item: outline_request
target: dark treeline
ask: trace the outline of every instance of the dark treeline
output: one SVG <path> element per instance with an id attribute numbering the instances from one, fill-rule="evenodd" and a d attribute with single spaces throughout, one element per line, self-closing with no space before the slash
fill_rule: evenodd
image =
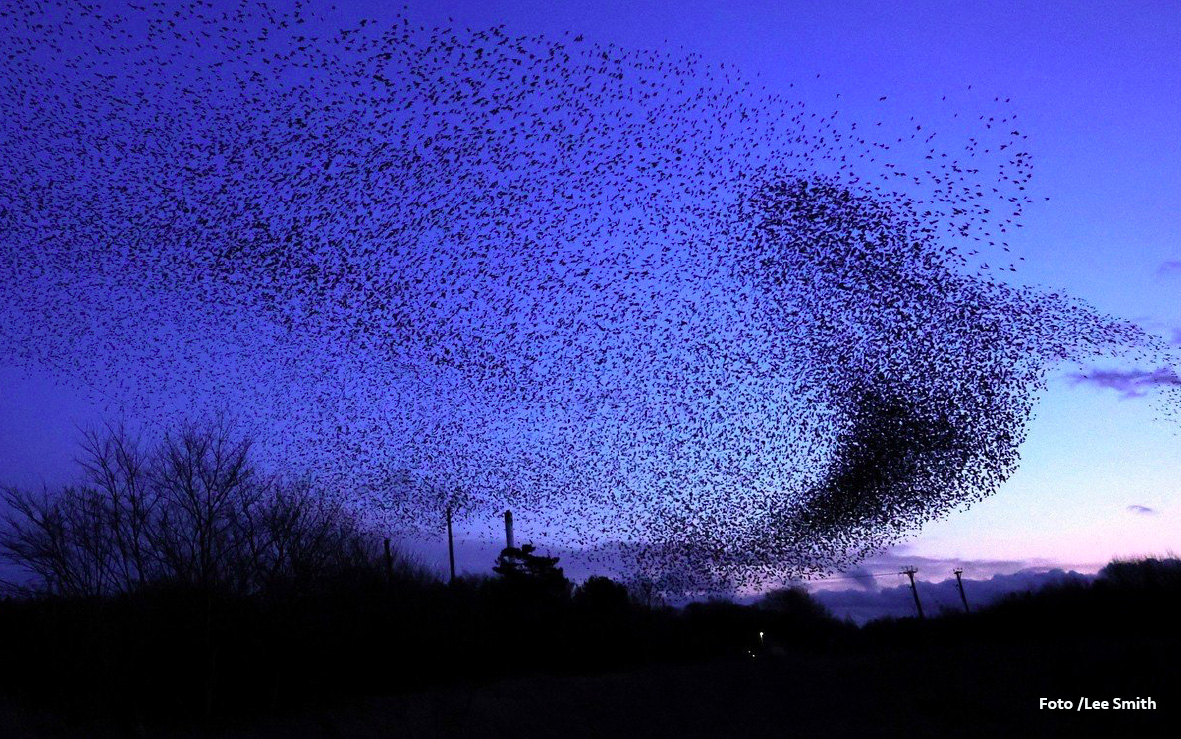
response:
<path id="1" fill-rule="evenodd" d="M 1102 642 L 1117 642 L 1128 638 L 1169 640 L 1177 646 L 1177 615 L 1181 606 L 1181 559 L 1170 557 L 1113 561 L 1104 567 L 1093 581 L 1071 580 L 1045 586 L 1037 590 L 1012 593 L 971 614 L 948 610 L 925 622 L 914 619 L 884 619 L 867 623 L 861 630 L 860 638 L 869 643 L 905 641 L 909 643 L 932 644 L 970 641 L 977 642 L 1033 643 L 1049 640 L 1070 641 L 1081 646 Z"/>
<path id="2" fill-rule="evenodd" d="M 540 555 L 529 545 L 504 550 L 485 576 L 464 577 L 448 585 L 365 529 L 357 516 L 309 487 L 263 476 L 250 462 L 250 445 L 222 427 L 181 429 L 150 448 L 134 443 L 121 431 L 87 436 L 82 459 L 84 484 L 39 494 L 5 490 L 8 518 L 0 536 L 0 552 L 32 573 L 31 583 L 0 600 L 0 639 L 5 655 L 0 692 L 35 710 L 41 708 L 88 726 L 97 721 L 141 733 L 145 726 L 200 724 L 285 712 L 346 699 L 487 683 L 506 677 L 617 672 L 657 663 L 687 663 L 717 660 L 839 663 L 904 652 L 912 656 L 963 646 L 987 654 L 992 646 L 1068 644 L 1073 652 L 1132 637 L 1154 646 L 1136 666 L 1147 690 L 1160 680 L 1158 659 L 1176 653 L 1175 612 L 1181 597 L 1181 561 L 1174 559 L 1111 563 L 1092 584 L 1066 584 L 1008 598 L 975 613 L 874 622 L 861 629 L 835 619 L 800 587 L 774 591 L 749 606 L 716 599 L 675 609 L 660 604 L 650 588 L 594 576 L 576 587 L 566 579 L 556 559 Z"/>
<path id="3" fill-rule="evenodd" d="M 0 634 L 6 653 L 0 692 L 76 716 L 142 723 L 199 721 L 280 710 L 347 696 L 372 695 L 535 672 L 581 672 L 620 669 L 658 661 L 755 655 L 763 645 L 759 632 L 783 634 L 797 648 L 810 648 L 847 630 L 799 589 L 777 592 L 756 609 L 719 601 L 675 609 L 660 605 L 651 588 L 595 576 L 575 588 L 554 559 L 535 554 L 531 545 L 505 550 L 485 575 L 444 583 L 364 527 L 356 515 L 308 486 L 265 477 L 250 463 L 250 444 L 220 426 L 183 429 L 146 448 L 119 430 L 86 436 L 82 458 L 84 484 L 36 494 L 7 488 L 8 519 L 0 535 L 0 551 L 35 577 L 0 602 Z"/>

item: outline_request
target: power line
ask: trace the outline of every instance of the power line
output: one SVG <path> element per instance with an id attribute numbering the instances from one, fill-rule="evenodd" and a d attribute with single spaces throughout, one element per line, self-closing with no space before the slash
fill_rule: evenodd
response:
<path id="1" fill-rule="evenodd" d="M 875 578 L 894 575 L 895 576 L 904 575 L 905 571 L 887 571 L 889 572 L 866 573 L 854 575 L 848 575 L 836 577 L 830 577 L 820 578 L 811 582 L 826 582 L 842 580 L 859 580 L 869 578 Z"/>

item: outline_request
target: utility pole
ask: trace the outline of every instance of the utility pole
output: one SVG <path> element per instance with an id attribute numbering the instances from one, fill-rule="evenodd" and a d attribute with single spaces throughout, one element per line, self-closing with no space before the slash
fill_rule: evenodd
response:
<path id="1" fill-rule="evenodd" d="M 446 517 L 448 541 L 450 572 L 450 578 L 449 583 L 454 583 L 455 577 L 455 561 L 453 540 L 452 517 L 452 507 L 449 505 L 446 510 Z"/>
<path id="2" fill-rule="evenodd" d="M 510 549 L 514 547 L 514 543 L 513 526 L 511 510 L 506 510 L 504 514 L 506 538 L 506 547 Z"/>
<path id="3" fill-rule="evenodd" d="M 387 586 L 392 581 L 393 569 L 393 562 L 391 548 L 391 540 L 387 536 L 384 540 L 384 554 L 385 574 Z"/>
<path id="4" fill-rule="evenodd" d="M 907 567 L 899 574 L 904 574 L 908 576 L 919 618 L 924 619 L 923 611 L 914 580 L 914 576 L 917 571 L 917 569 L 913 567 Z"/>
<path id="5" fill-rule="evenodd" d="M 963 571 L 962 568 L 957 568 L 952 571 L 957 581 L 957 586 L 965 612 L 966 613 L 970 613 L 969 605 L 966 599 L 961 576 Z"/>

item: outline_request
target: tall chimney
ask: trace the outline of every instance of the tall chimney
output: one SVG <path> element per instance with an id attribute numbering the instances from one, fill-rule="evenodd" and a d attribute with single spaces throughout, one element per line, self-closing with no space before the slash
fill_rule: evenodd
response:
<path id="1" fill-rule="evenodd" d="M 506 510 L 504 514 L 505 526 L 506 544 L 507 548 L 514 548 L 513 526 L 512 519 L 512 515 L 510 510 Z"/>

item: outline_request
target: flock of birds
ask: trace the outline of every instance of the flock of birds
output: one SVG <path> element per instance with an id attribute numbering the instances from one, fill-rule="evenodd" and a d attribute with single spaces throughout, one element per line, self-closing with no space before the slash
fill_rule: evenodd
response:
<path id="1" fill-rule="evenodd" d="M 920 122 L 865 126 L 762 90 L 738 73 L 695 56 L 599 45 L 581 37 L 514 36 L 506 29 L 419 28 L 406 17 L 339 28 L 307 5 L 131 3 L 120 6 L 9 0 L 0 13 L 0 346 L 4 354 L 84 383 L 119 412 L 162 421 L 227 408 L 254 429 L 271 459 L 393 526 L 438 533 L 447 507 L 475 522 L 511 507 L 543 542 L 624 567 L 684 593 L 832 573 L 916 531 L 923 523 L 990 494 L 1012 473 L 1034 402 L 1051 367 L 1109 352 L 1158 352 L 1142 331 L 1062 296 L 1009 286 L 993 275 L 1017 267 L 1007 244 L 1029 203 L 1030 155 L 1005 100 L 985 104 L 966 143 L 947 148 Z"/>

